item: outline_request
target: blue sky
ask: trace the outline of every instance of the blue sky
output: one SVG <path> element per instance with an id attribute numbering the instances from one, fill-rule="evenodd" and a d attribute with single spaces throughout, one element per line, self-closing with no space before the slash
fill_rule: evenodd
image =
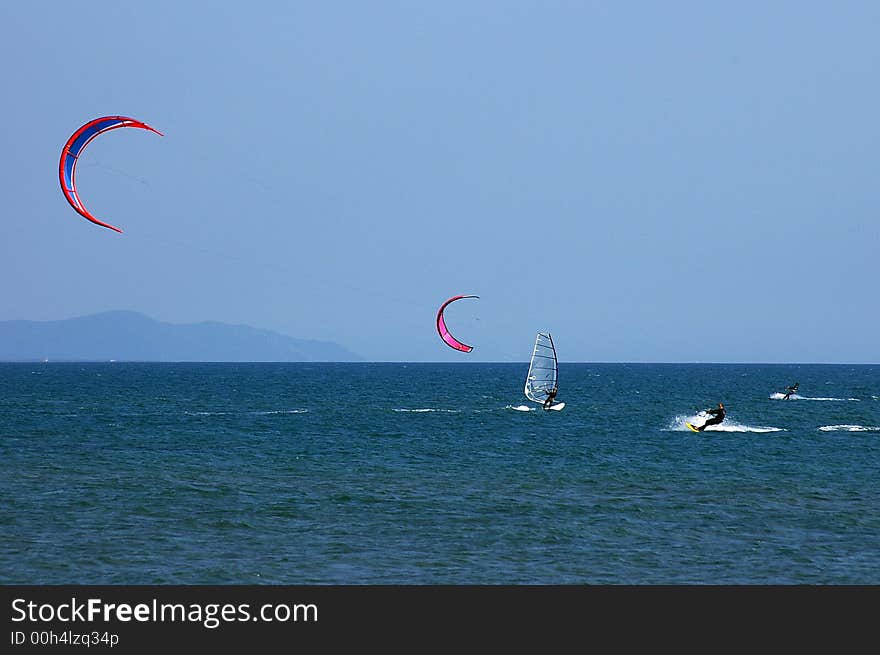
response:
<path id="1" fill-rule="evenodd" d="M 50 320 L 126 308 L 175 324 L 213 320 L 271 329 L 294 337 L 335 340 L 369 359 L 387 361 L 526 361 L 537 330 L 551 330 L 562 361 L 717 362 L 880 362 L 878 283 L 880 276 L 880 86 L 878 80 L 880 4 L 869 2 L 812 3 L 594 2 L 353 2 L 147 3 L 4 3 L 0 8 L 6 94 L 1 109 L 5 201 L 0 258 L 0 319 Z M 76 170 L 81 199 L 96 216 L 125 230 L 119 235 L 77 217 L 61 195 L 57 178 L 59 151 L 72 131 L 93 117 L 130 115 L 165 133 L 118 129 L 91 142 Z M 467 356 L 443 345 L 434 328 L 434 311 L 447 298 L 462 293 L 481 297 L 451 306 L 446 320 L 455 335 L 476 348 Z"/>

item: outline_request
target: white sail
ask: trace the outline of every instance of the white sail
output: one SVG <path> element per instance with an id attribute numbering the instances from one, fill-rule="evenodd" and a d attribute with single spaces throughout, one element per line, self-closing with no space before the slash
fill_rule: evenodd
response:
<path id="1" fill-rule="evenodd" d="M 525 383 L 524 393 L 528 399 L 534 402 L 543 404 L 547 398 L 550 391 L 557 387 L 558 379 L 558 369 L 556 351 L 550 334 L 539 332 L 537 335 Z"/>

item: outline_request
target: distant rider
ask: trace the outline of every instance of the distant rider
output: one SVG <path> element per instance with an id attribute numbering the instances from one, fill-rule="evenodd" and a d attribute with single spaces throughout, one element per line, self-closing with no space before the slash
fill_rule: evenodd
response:
<path id="1" fill-rule="evenodd" d="M 793 385 L 786 387 L 786 392 L 782 400 L 788 400 L 792 394 L 797 392 L 799 386 L 799 382 L 795 382 Z"/>
<path id="2" fill-rule="evenodd" d="M 707 426 L 720 424 L 725 419 L 725 411 L 723 403 L 719 403 L 717 408 L 706 410 L 706 413 L 712 416 L 703 423 L 703 425 L 697 428 L 697 432 L 702 432 Z"/>

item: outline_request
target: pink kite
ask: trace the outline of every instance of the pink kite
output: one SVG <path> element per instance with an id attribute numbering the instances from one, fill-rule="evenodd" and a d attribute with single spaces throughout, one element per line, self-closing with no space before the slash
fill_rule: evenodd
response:
<path id="1" fill-rule="evenodd" d="M 444 342 L 451 347 L 457 350 L 467 353 L 472 351 L 473 347 L 465 344 L 457 340 L 449 331 L 444 321 L 443 313 L 446 307 L 453 302 L 465 298 L 479 298 L 479 296 L 473 295 L 459 295 L 449 299 L 442 304 L 438 311 L 436 320 L 438 333 Z"/>

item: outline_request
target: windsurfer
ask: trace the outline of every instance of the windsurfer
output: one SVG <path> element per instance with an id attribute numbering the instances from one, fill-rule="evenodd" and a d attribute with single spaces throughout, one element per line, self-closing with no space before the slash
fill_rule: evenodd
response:
<path id="1" fill-rule="evenodd" d="M 543 404 L 543 409 L 548 410 L 553 405 L 553 401 L 555 397 L 558 392 L 558 387 L 554 386 L 548 393 L 548 395 Z"/>

